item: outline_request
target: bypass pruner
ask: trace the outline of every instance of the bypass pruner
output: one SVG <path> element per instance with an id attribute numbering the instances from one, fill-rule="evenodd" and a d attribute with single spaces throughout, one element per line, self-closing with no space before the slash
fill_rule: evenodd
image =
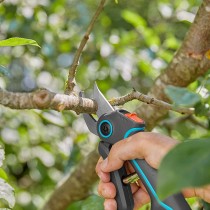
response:
<path id="1" fill-rule="evenodd" d="M 96 135 L 101 139 L 98 148 L 100 155 L 105 159 L 108 155 L 110 151 L 112 146 L 117 142 L 122 140 L 134 134 L 139 132 L 143 132 L 145 128 L 145 122 L 134 113 L 131 113 L 125 110 L 119 109 L 120 110 L 115 110 L 106 99 L 100 91 L 96 84 L 94 86 L 93 99 L 97 102 L 98 108 L 96 113 L 98 117 L 97 121 L 91 114 L 83 114 L 84 119 L 90 131 Z M 134 159 L 132 160 L 128 160 L 135 170 L 145 187 L 151 199 L 151 210 L 189 210 L 191 209 L 181 193 L 176 194 L 169 197 L 163 201 L 160 200 L 156 192 L 156 187 L 157 171 L 153 168 L 147 164 L 147 162 L 143 159 Z M 123 179 L 128 176 L 126 170 L 124 166 L 118 170 L 114 171 L 110 173 L 111 182 L 115 185 L 117 192 L 115 198 L 117 202 L 117 210 L 133 210 L 134 206 L 134 203 L 130 185 L 123 184 Z"/>

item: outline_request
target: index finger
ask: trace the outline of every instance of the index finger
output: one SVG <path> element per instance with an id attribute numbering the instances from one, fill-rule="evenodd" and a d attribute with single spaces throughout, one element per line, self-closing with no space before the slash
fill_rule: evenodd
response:
<path id="1" fill-rule="evenodd" d="M 101 157 L 100 157 L 96 165 L 96 166 L 95 170 L 97 174 L 101 180 L 101 181 L 106 183 L 110 181 L 110 174 L 106 172 L 103 172 L 101 169 L 101 163 L 103 162 L 103 158 Z"/>

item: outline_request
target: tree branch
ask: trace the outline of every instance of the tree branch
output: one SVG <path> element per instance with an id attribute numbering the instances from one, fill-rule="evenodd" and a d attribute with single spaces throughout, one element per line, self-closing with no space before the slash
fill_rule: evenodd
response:
<path id="1" fill-rule="evenodd" d="M 84 158 L 84 161 L 81 162 L 73 173 L 69 175 L 70 179 L 68 178 L 59 185 L 57 189 L 56 188 L 49 200 L 42 209 L 45 210 L 63 210 L 67 208 L 69 204 L 75 201 L 83 199 L 88 196 L 87 195 L 87 194 L 90 190 L 94 181 L 98 178 L 95 172 L 95 166 L 99 157 L 97 151 L 94 151 L 89 154 L 87 158 Z M 79 169 L 79 174 L 78 171 L 78 167 Z"/>
<path id="2" fill-rule="evenodd" d="M 30 93 L 15 93 L 4 90 L 0 88 L 0 104 L 13 109 L 49 109 L 58 111 L 67 110 L 74 110 L 77 114 L 84 113 L 92 113 L 92 114 L 96 113 L 97 105 L 95 101 L 91 99 L 86 98 L 82 98 L 73 94 L 69 95 L 55 93 L 50 91 L 46 89 L 40 89 L 34 92 Z M 136 99 L 145 103 L 154 105 L 162 109 L 170 110 L 184 114 L 194 114 L 194 108 L 180 108 L 174 107 L 170 104 L 156 99 L 148 96 L 136 91 L 132 91 L 132 92 L 124 96 L 116 98 L 109 100 L 110 104 L 113 106 L 123 105 L 124 104 L 135 99 Z"/>
<path id="3" fill-rule="evenodd" d="M 73 89 L 75 85 L 76 85 L 74 81 L 78 65 L 79 65 L 79 60 L 82 52 L 89 38 L 89 36 L 93 28 L 95 23 L 103 8 L 105 4 L 106 0 L 101 0 L 97 9 L 91 21 L 83 38 L 75 54 L 73 62 L 69 70 L 68 80 L 66 84 L 66 91 L 65 89 L 66 94 L 69 94 Z"/>
<path id="4" fill-rule="evenodd" d="M 136 99 L 143 102 L 147 104 L 155 105 L 157 107 L 161 108 L 165 110 L 172 110 L 179 113 L 184 114 L 193 114 L 194 112 L 194 108 L 186 108 L 174 107 L 173 105 L 163 101 L 155 99 L 154 97 L 151 97 L 147 95 L 145 95 L 135 90 L 130 93 L 127 94 L 127 95 L 109 100 L 110 103 L 114 106 L 119 105 L 117 106 L 122 105 L 126 103 L 135 99 Z"/>
<path id="5" fill-rule="evenodd" d="M 78 96 L 72 95 L 68 95 L 55 93 L 45 89 L 41 89 L 31 93 L 15 93 L 0 89 L 0 104 L 13 109 L 49 109 L 58 111 L 67 110 L 72 110 L 76 112 L 77 113 L 83 113 L 81 112 L 90 113 L 95 113 L 97 109 L 97 105 L 95 101 L 87 98 L 82 98 Z"/>

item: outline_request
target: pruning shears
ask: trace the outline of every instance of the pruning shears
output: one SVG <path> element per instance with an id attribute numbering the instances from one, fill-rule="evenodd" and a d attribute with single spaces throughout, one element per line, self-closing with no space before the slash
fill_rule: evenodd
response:
<path id="1" fill-rule="evenodd" d="M 96 84 L 94 86 L 93 99 L 97 102 L 98 106 L 97 112 L 98 120 L 95 119 L 92 115 L 88 114 L 83 114 L 84 119 L 90 131 L 96 135 L 101 139 L 98 148 L 100 154 L 104 159 L 108 156 L 112 146 L 117 142 L 122 140 L 134 134 L 139 132 L 143 132 L 145 128 L 145 122 L 134 113 L 131 113 L 123 109 L 115 110 L 106 99 L 100 91 Z M 147 162 L 143 159 L 128 160 L 135 170 L 138 176 L 144 185 L 151 199 L 151 210 L 189 210 L 191 209 L 181 193 L 176 194 L 169 197 L 163 201 L 160 200 L 156 192 L 156 187 L 157 171 L 149 165 L 148 166 Z M 117 193 L 115 198 L 117 202 L 117 210 L 133 210 L 134 206 L 134 203 L 130 185 L 125 184 L 123 181 L 124 178 L 128 176 L 125 166 L 117 170 L 110 173 L 111 181 L 116 187 Z M 82 92 L 80 95 L 82 96 Z"/>

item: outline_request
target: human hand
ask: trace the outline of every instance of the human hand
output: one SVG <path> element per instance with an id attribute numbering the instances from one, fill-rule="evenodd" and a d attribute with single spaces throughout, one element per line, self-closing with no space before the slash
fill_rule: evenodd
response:
<path id="1" fill-rule="evenodd" d="M 96 167 L 96 171 L 100 178 L 100 182 L 98 188 L 99 194 L 105 198 L 104 206 L 106 210 L 117 210 L 117 204 L 114 199 L 116 195 L 116 190 L 114 184 L 110 182 L 110 176 L 109 172 L 120 169 L 125 162 L 128 173 L 134 172 L 132 166 L 126 161 L 138 158 L 141 159 L 145 159 L 148 164 L 152 167 L 156 169 L 158 168 L 161 161 L 168 151 L 174 147 L 178 142 L 171 138 L 157 133 L 147 132 L 140 132 L 122 141 L 120 141 L 113 146 L 107 159 L 103 161 L 101 157 L 98 162 Z M 135 204 L 134 209 L 137 209 L 151 200 L 146 190 L 140 181 L 138 181 L 138 185 L 136 184 L 131 184 L 131 187 Z M 208 198 L 210 202 L 210 188 L 206 187 L 207 188 L 191 189 L 187 189 L 183 191 L 184 196 L 187 197 L 199 196 L 208 202 Z"/>

